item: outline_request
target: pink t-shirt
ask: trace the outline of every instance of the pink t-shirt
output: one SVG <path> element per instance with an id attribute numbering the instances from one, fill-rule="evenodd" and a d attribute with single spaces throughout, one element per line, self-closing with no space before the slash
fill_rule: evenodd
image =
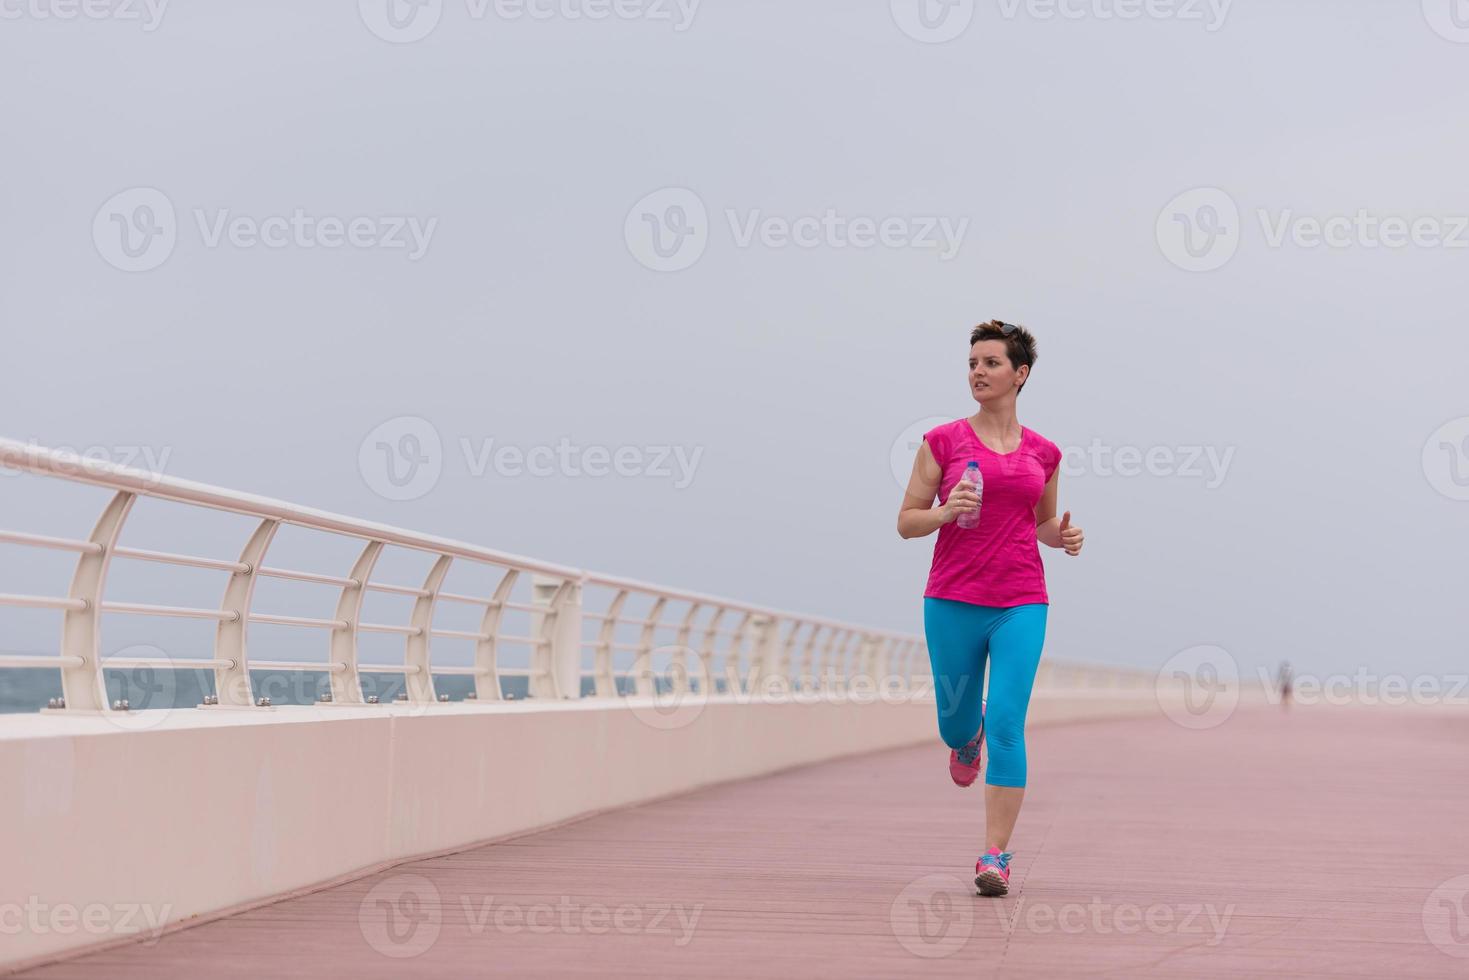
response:
<path id="1" fill-rule="evenodd" d="M 983 482 L 979 526 L 971 529 L 960 528 L 956 520 L 940 527 L 924 596 L 998 607 L 1049 602 L 1039 550 L 1034 510 L 1062 457 L 1059 447 L 1023 425 L 1020 446 L 1012 453 L 1001 455 L 983 445 L 967 417 L 935 427 L 923 436 L 942 472 L 937 499 L 945 502 L 971 460 L 978 461 Z"/>

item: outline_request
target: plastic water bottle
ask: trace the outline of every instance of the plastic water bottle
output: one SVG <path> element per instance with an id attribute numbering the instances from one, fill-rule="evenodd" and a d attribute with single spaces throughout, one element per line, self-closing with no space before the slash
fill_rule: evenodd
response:
<path id="1" fill-rule="evenodd" d="M 973 483 L 982 506 L 983 484 L 982 476 L 977 461 L 970 460 L 961 479 Z M 980 509 L 976 507 L 974 511 L 961 513 L 955 522 L 960 528 L 971 529 L 979 525 Z"/>

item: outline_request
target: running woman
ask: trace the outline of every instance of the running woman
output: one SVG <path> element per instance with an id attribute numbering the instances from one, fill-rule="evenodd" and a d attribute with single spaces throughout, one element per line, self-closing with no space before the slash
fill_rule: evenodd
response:
<path id="1" fill-rule="evenodd" d="M 907 540 L 939 531 L 924 597 L 924 624 L 935 687 L 940 735 L 950 748 L 949 772 L 955 784 L 967 788 L 979 777 L 981 741 L 991 750 L 985 781 L 986 848 L 976 865 L 976 887 L 981 895 L 1006 895 L 1012 854 L 1006 850 L 1023 802 L 1027 774 L 1024 725 L 1044 638 L 1049 603 L 1038 542 L 1076 556 L 1083 546 L 1083 529 L 1070 524 L 1070 511 L 1057 518 L 1057 485 L 1061 452 L 1055 444 L 1018 422 L 1015 403 L 1037 359 L 1035 337 L 1022 326 L 992 320 L 971 330 L 967 378 L 979 412 L 930 429 L 919 448 L 898 519 L 898 533 Z M 983 497 L 961 475 L 972 460 L 979 464 Z M 956 519 L 979 510 L 979 525 L 965 529 Z M 987 662 L 990 668 L 988 700 L 981 700 Z"/>

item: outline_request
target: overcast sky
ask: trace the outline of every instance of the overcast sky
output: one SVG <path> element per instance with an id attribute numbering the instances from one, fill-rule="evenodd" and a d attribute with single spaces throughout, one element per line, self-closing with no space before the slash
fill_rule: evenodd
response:
<path id="1" fill-rule="evenodd" d="M 1088 536 L 1079 559 L 1043 547 L 1052 601 L 1047 656 L 1151 667 L 1201 643 L 1224 647 L 1247 673 L 1288 656 L 1301 671 L 1454 674 L 1469 670 L 1463 621 L 1469 456 L 1464 284 L 1469 245 L 1464 82 L 1469 75 L 1469 18 L 1452 19 L 1450 2 L 1090 0 L 966 3 L 617 0 L 538 0 L 530 5 L 459 0 L 164 5 L 100 0 L 80 17 L 63 0 L 5 0 L 0 35 L 3 378 L 0 435 L 162 464 L 168 473 L 648 581 L 916 633 L 934 538 L 901 541 L 894 526 L 917 431 L 975 411 L 964 381 L 968 327 L 995 316 L 1030 326 L 1041 356 L 1018 406 L 1021 421 L 1068 450 L 1059 498 Z M 0 481 L 5 528 L 84 536 L 102 499 L 14 477 Z M 141 510 L 127 543 L 234 557 L 249 524 L 193 539 Z M 42 649 L 54 641 L 55 613 L 0 612 L 11 645 Z M 0 545 L 0 591 L 50 591 L 30 553 Z M 301 546 L 299 561 L 344 574 L 355 548 Z M 196 601 L 218 602 L 213 578 Z"/>

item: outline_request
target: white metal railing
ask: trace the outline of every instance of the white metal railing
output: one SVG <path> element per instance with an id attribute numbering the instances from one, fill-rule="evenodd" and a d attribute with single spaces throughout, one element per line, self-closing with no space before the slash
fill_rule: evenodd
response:
<path id="1" fill-rule="evenodd" d="M 249 670 L 325 671 L 333 703 L 364 704 L 362 674 L 390 672 L 405 676 L 407 701 L 423 704 L 438 702 L 433 675 L 470 676 L 478 701 L 500 700 L 502 676 L 524 676 L 532 698 L 580 697 L 583 677 L 590 677 L 595 698 L 668 690 L 747 693 L 775 678 L 799 690 L 828 689 L 857 677 L 896 678 L 904 685 L 928 671 L 922 638 L 567 567 L 266 498 L 107 463 L 0 438 L 0 466 L 104 488 L 113 492 L 87 538 L 74 540 L 0 529 L 0 544 L 71 552 L 78 555 L 67 596 L 0 594 L 0 605 L 52 609 L 62 612 L 59 655 L 0 655 L 0 668 L 51 667 L 60 670 L 65 711 L 110 711 L 103 672 L 108 666 L 211 669 L 218 705 L 259 706 Z M 258 521 L 236 558 L 204 557 L 120 546 L 119 537 L 135 500 L 140 496 L 248 516 Z M 213 656 L 184 660 L 99 655 L 102 613 L 200 619 L 216 623 Z M 209 608 L 109 601 L 104 596 L 114 557 L 228 573 L 220 606 Z M 293 525 L 361 540 L 363 549 L 344 576 L 266 566 L 266 554 L 281 525 Z M 331 586 L 339 591 L 334 615 L 328 618 L 281 615 L 253 609 L 254 587 L 261 577 Z M 251 660 L 247 651 L 247 627 L 253 623 L 321 630 L 326 634 L 326 658 L 319 662 Z M 388 544 L 435 556 L 433 566 L 420 586 L 371 581 L 374 565 Z M 489 596 L 445 592 L 440 587 L 455 560 L 498 569 L 499 581 Z M 371 623 L 360 620 L 364 595 L 371 591 L 413 598 L 408 623 Z M 402 664 L 360 663 L 357 637 L 366 632 L 401 635 L 405 644 Z M 434 614 L 440 600 L 482 608 L 478 630 L 435 629 Z M 433 637 L 473 641 L 473 666 L 434 666 L 430 652 Z M 529 634 L 505 633 L 501 622 L 507 609 L 530 614 Z M 506 644 L 530 648 L 528 667 L 502 666 L 499 655 Z M 612 596 L 603 611 L 582 608 L 593 587 Z M 522 576 L 531 576 L 532 602 L 513 601 L 511 594 Z M 623 614 L 633 598 L 652 605 L 646 615 Z M 618 626 L 638 628 L 637 642 L 618 638 Z M 583 637 L 583 622 L 601 624 L 594 638 Z M 632 653 L 632 667 L 617 667 L 617 653 Z M 654 667 L 660 659 L 671 672 L 665 682 Z M 591 668 L 582 669 L 584 653 L 590 653 Z"/>

